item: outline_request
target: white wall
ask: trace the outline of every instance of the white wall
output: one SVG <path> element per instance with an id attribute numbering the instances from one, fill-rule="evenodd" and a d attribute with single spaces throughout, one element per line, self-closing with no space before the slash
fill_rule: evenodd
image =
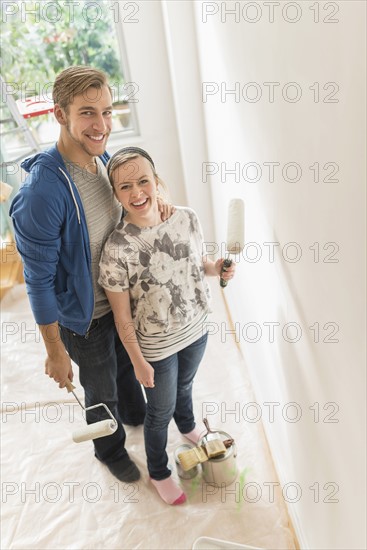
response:
<path id="1" fill-rule="evenodd" d="M 200 187 L 201 164 L 206 155 L 205 129 L 200 90 L 193 87 L 194 81 L 199 86 L 199 71 L 193 14 L 191 2 L 177 2 L 146 1 L 134 3 L 139 9 L 133 18 L 126 17 L 126 13 L 132 10 L 129 2 L 121 2 L 121 21 L 125 21 L 122 25 L 131 81 L 139 87 L 137 107 L 140 135 L 134 138 L 125 139 L 126 144 L 142 146 L 150 152 L 156 164 L 159 174 L 168 186 L 172 202 L 177 205 L 189 205 L 199 213 L 208 240 L 214 240 L 212 208 L 211 199 L 204 187 Z M 122 7 L 128 6 L 127 12 Z M 130 19 L 137 21 L 130 24 Z"/>
<path id="2" fill-rule="evenodd" d="M 130 80 L 134 83 L 134 90 L 138 90 L 135 95 L 139 129 L 139 135 L 135 137 L 124 137 L 122 141 L 109 148 L 113 152 L 123 145 L 134 145 L 145 148 L 152 156 L 159 174 L 168 187 L 171 200 L 174 204 L 187 204 L 187 200 L 179 142 L 168 56 L 161 5 L 159 1 L 133 3 L 125 2 L 120 2 L 120 16 L 129 67 Z"/>
<path id="3" fill-rule="evenodd" d="M 285 16 L 293 20 L 301 9 L 299 22 L 289 23 L 281 15 L 284 2 L 274 11 L 274 23 L 269 22 L 269 9 L 260 1 L 261 15 L 257 23 L 249 23 L 241 16 L 238 24 L 220 9 L 234 7 L 234 2 L 195 2 L 196 22 L 202 81 L 227 89 L 250 82 L 257 82 L 263 94 L 260 100 L 252 103 L 242 97 L 212 95 L 203 103 L 206 125 L 208 160 L 219 165 L 224 162 L 231 168 L 237 163 L 256 162 L 263 168 L 262 177 L 258 182 L 234 181 L 234 175 L 215 174 L 205 186 L 212 191 L 218 242 L 225 241 L 225 206 L 231 196 L 243 197 L 246 204 L 246 242 L 258 242 L 259 261 L 251 262 L 256 250 L 248 246 L 240 263 L 237 281 L 225 290 L 240 332 L 247 323 L 257 323 L 263 329 L 259 342 L 250 343 L 255 329 L 240 337 L 250 370 L 272 453 L 282 484 L 294 482 L 302 489 L 302 496 L 289 509 L 302 547 L 317 549 L 365 548 L 365 502 L 363 496 L 365 485 L 365 379 L 363 362 L 365 325 L 364 257 L 365 103 L 365 26 L 366 6 L 363 1 L 332 2 L 319 2 L 320 22 L 316 24 L 310 2 L 293 2 Z M 271 184 L 263 162 L 298 163 L 302 170 L 301 181 L 291 183 L 283 180 L 279 167 Z M 303 332 L 298 342 L 289 344 L 281 335 L 281 328 L 293 321 Z M 288 82 L 296 82 L 303 94 L 299 102 L 286 101 L 280 91 Z M 285 261 L 278 249 L 291 242 L 296 242 L 302 257 L 296 262 Z M 282 406 L 295 401 L 302 416 L 298 422 L 288 422 L 281 415 Z M 338 183 L 323 182 L 326 162 L 335 162 L 339 166 Z M 338 243 L 337 263 L 325 263 L 326 256 L 334 249 L 322 250 L 328 242 Z M 335 104 L 322 101 L 333 89 L 322 90 L 329 81 L 339 85 Z M 327 322 L 338 324 L 337 343 L 324 343 L 333 326 L 323 328 Z M 279 82 L 273 102 L 268 101 L 268 89 L 263 82 Z M 274 343 L 269 342 L 268 329 L 263 322 L 277 322 Z M 310 165 L 320 162 L 321 183 L 314 182 Z M 269 421 L 268 409 L 263 402 L 278 402 L 273 423 Z M 279 242 L 273 263 L 269 258 L 269 249 L 263 242 Z M 320 343 L 314 343 L 314 332 L 308 328 L 316 322 L 320 325 Z M 321 101 L 316 103 L 310 86 L 319 81 Z M 316 263 L 310 247 L 319 242 L 321 259 Z M 308 408 L 319 402 L 321 420 L 315 423 L 314 412 Z M 319 483 L 321 501 L 316 504 L 311 486 L 316 487 Z M 323 22 L 336 6 L 340 11 L 333 16 L 337 23 Z M 334 503 L 326 502 L 334 487 L 338 489 Z M 290 259 L 296 251 L 293 246 L 284 249 Z M 256 13 L 253 6 L 246 17 L 254 20 Z M 204 9 L 216 12 L 202 20 Z M 285 410 L 291 417 L 297 411 L 294 407 Z M 288 338 L 295 338 L 295 329 L 289 331 Z M 327 415 L 338 409 L 336 414 L 327 421 Z M 288 88 L 290 99 L 295 89 Z M 253 97 L 254 87 L 246 97 Z"/>
<path id="4" fill-rule="evenodd" d="M 237 281 L 225 289 L 248 363 L 272 453 L 282 485 L 293 483 L 302 490 L 302 497 L 288 506 L 302 547 L 316 549 L 365 548 L 363 491 L 365 486 L 364 458 L 365 381 L 362 360 L 364 353 L 364 241 L 363 228 L 365 147 L 363 129 L 365 117 L 364 38 L 365 3 L 361 2 L 281 2 L 274 10 L 274 23 L 269 22 L 269 4 L 262 2 L 140 2 L 139 24 L 123 26 L 132 78 L 140 87 L 138 111 L 142 135 L 136 141 L 153 153 L 172 189 L 175 203 L 188 203 L 199 212 L 208 240 L 213 240 L 212 208 L 218 245 L 225 241 L 226 207 L 230 197 L 242 196 L 246 203 L 246 241 L 256 243 L 262 258 L 251 263 L 256 248 L 248 245 L 239 265 Z M 258 182 L 234 181 L 234 176 L 218 172 L 204 183 L 202 176 L 203 163 L 210 161 L 213 169 L 224 161 L 228 168 L 253 162 L 262 166 L 262 176 Z M 225 90 L 256 81 L 262 92 L 261 100 L 251 103 L 242 97 L 211 95 L 202 103 L 202 80 Z M 302 168 L 301 180 L 293 183 L 284 180 L 280 168 L 293 161 Z M 303 333 L 297 343 L 288 343 L 281 335 L 281 328 L 292 321 Z M 303 95 L 298 102 L 289 102 L 280 94 L 284 84 L 296 82 Z M 335 184 L 322 181 L 330 170 L 323 169 L 326 162 L 335 162 L 339 168 Z M 245 324 L 256 323 L 263 329 L 259 342 L 250 343 L 254 330 L 244 337 Z M 337 104 L 323 101 L 334 88 L 322 89 L 327 82 L 338 83 Z M 281 411 L 292 416 L 297 410 L 286 405 L 294 401 L 303 416 L 294 424 L 283 418 Z M 291 258 L 296 250 L 289 243 L 295 241 L 302 256 L 297 263 L 283 260 L 279 247 Z M 329 242 L 338 243 L 337 263 L 324 263 L 333 248 L 322 249 Z M 271 183 L 264 162 L 280 162 Z M 239 5 L 241 11 L 238 24 L 224 11 Z M 278 82 L 273 103 L 268 100 L 269 89 L 263 82 Z M 269 342 L 268 329 L 263 323 L 276 322 L 274 343 Z M 277 403 L 274 422 L 270 422 L 266 402 Z M 337 324 L 337 344 L 323 341 Z M 316 183 L 310 166 L 320 163 L 320 183 Z M 308 88 L 318 81 L 321 101 L 314 102 L 314 92 Z M 321 341 L 316 344 L 311 326 L 319 322 Z M 269 242 L 279 242 L 273 262 L 269 258 Z M 320 243 L 320 262 L 314 262 L 313 243 Z M 286 4 L 285 18 L 293 19 L 301 9 L 300 21 L 289 24 L 281 15 Z M 215 13 L 203 22 L 203 6 Z M 320 22 L 316 24 L 311 7 L 319 9 Z M 241 14 L 251 19 L 260 14 L 258 23 L 248 23 Z M 315 403 L 319 404 L 320 422 L 315 422 Z M 316 483 L 319 488 L 319 502 L 315 502 Z M 291 328 L 285 337 L 292 338 L 296 333 Z M 338 23 L 323 22 L 328 16 Z M 322 502 L 333 497 L 339 502 Z M 295 88 L 288 88 L 290 98 Z M 339 491 L 332 497 L 334 487 Z"/>

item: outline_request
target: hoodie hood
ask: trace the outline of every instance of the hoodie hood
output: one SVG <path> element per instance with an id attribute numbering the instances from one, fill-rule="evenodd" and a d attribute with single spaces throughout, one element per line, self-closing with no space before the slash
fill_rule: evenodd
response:
<path id="1" fill-rule="evenodd" d="M 57 173 L 59 167 L 67 172 L 67 170 L 63 159 L 55 143 L 55 145 L 50 148 L 46 150 L 26 158 L 21 164 L 21 167 L 29 174 L 33 168 L 40 165 L 44 165 L 49 169 Z M 110 155 L 106 152 L 100 156 L 102 162 L 106 165 L 110 157 Z"/>
<path id="2" fill-rule="evenodd" d="M 57 172 L 59 165 L 66 171 L 66 167 L 62 157 L 57 148 L 55 144 L 54 146 L 46 151 L 41 152 L 26 158 L 21 164 L 21 168 L 28 173 L 37 166 L 43 165 L 53 172 Z"/>

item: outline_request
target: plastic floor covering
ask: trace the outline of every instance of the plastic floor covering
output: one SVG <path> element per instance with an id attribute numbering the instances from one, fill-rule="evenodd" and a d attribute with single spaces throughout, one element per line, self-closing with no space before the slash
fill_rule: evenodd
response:
<path id="1" fill-rule="evenodd" d="M 206 415 L 211 426 L 229 433 L 236 440 L 238 477 L 228 488 L 206 484 L 201 475 L 181 483 L 188 497 L 187 503 L 179 506 L 170 506 L 163 503 L 149 481 L 146 467 L 142 427 L 127 427 L 127 449 L 143 474 L 138 483 L 124 484 L 116 480 L 105 467 L 94 458 L 92 441 L 75 444 L 71 438 L 72 431 L 84 424 L 81 411 L 74 399 L 44 374 L 44 347 L 30 310 L 23 284 L 11 290 L 1 302 L 2 355 L 1 366 L 2 416 L 1 420 L 2 442 L 2 549 L 161 549 L 224 548 L 231 546 L 194 543 L 200 537 L 208 537 L 265 549 L 295 549 L 296 545 L 281 490 L 270 491 L 269 484 L 277 479 L 260 422 L 247 422 L 241 413 L 244 404 L 255 400 L 244 362 L 231 335 L 222 328 L 229 327 L 220 291 L 216 284 L 211 284 L 213 292 L 213 313 L 210 318 L 211 330 L 207 350 L 194 384 L 194 399 L 197 424 L 202 425 L 202 416 Z M 174 476 L 178 479 L 173 455 L 176 448 L 185 442 L 172 421 L 169 428 L 168 452 Z M 75 382 L 79 396 L 83 396 L 75 368 Z"/>

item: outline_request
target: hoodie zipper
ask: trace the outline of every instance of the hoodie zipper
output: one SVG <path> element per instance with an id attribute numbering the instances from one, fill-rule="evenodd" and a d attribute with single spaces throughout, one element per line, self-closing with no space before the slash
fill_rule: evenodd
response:
<path id="1" fill-rule="evenodd" d="M 67 175 L 60 166 L 59 169 L 62 173 L 66 179 L 68 183 L 71 194 L 76 208 L 78 221 L 79 225 L 81 225 L 80 211 L 72 186 L 71 182 Z M 78 192 L 80 200 L 81 200 L 81 198 L 79 192 Z"/>

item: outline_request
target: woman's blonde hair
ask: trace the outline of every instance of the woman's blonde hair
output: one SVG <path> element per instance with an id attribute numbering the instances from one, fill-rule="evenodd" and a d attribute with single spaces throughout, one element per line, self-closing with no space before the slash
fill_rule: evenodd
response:
<path id="1" fill-rule="evenodd" d="M 161 179 L 158 175 L 153 161 L 149 154 L 144 150 L 138 147 L 126 147 L 116 152 L 110 159 L 107 164 L 107 171 L 110 182 L 113 188 L 113 174 L 117 168 L 121 166 L 127 162 L 139 157 L 145 158 L 149 162 L 154 176 L 157 182 L 158 186 L 162 187 L 162 189 L 167 193 L 167 188 L 165 183 Z"/>
<path id="2" fill-rule="evenodd" d="M 91 87 L 99 90 L 106 86 L 109 90 L 112 98 L 112 89 L 108 84 L 107 75 L 101 71 L 92 67 L 79 65 L 68 68 L 64 70 L 56 77 L 52 92 L 54 104 L 58 104 L 63 109 L 68 112 L 69 105 L 73 102 L 75 96 L 83 94 Z"/>

